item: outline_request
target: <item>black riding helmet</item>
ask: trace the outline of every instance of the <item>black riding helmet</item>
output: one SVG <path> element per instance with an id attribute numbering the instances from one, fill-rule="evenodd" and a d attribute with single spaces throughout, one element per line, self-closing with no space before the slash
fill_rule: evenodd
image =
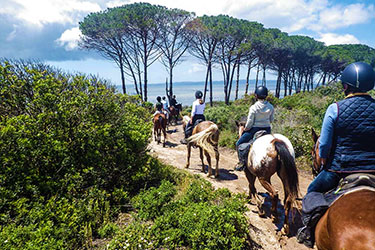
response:
<path id="1" fill-rule="evenodd" d="M 195 96 L 197 100 L 198 99 L 202 98 L 203 94 L 202 92 L 198 90 L 198 91 L 195 92 Z"/>
<path id="2" fill-rule="evenodd" d="M 268 89 L 264 86 L 260 86 L 256 88 L 255 93 L 259 99 L 265 99 L 268 95 Z"/>
<path id="3" fill-rule="evenodd" d="M 342 73 L 341 78 L 341 82 L 349 85 L 360 90 L 361 91 L 366 92 L 374 88 L 375 78 L 375 73 L 373 69 L 369 64 L 362 62 L 356 62 L 347 66 Z"/>
<path id="4" fill-rule="evenodd" d="M 159 96 L 157 96 L 156 100 L 159 102 L 161 102 L 161 97 Z"/>

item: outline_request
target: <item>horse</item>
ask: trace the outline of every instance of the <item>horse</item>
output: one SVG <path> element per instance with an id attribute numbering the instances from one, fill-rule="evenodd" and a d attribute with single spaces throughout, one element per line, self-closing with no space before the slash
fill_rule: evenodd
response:
<path id="1" fill-rule="evenodd" d="M 274 221 L 278 221 L 277 206 L 278 198 L 278 194 L 272 185 L 270 180 L 272 175 L 276 173 L 282 181 L 284 192 L 284 206 L 285 216 L 283 226 L 281 233 L 287 235 L 289 234 L 289 212 L 296 203 L 299 191 L 299 185 L 298 174 L 295 162 L 295 156 L 293 147 L 288 138 L 280 134 L 268 134 L 262 136 L 255 140 L 249 152 L 247 164 L 246 168 L 244 169 L 246 177 L 249 183 L 249 195 L 250 199 L 255 198 L 259 213 L 260 216 L 264 216 L 265 212 L 262 208 L 262 202 L 258 195 L 254 184 L 257 177 L 261 184 L 268 192 L 271 197 L 271 216 Z M 240 138 L 245 128 L 245 123 L 236 121 Z"/>
<path id="2" fill-rule="evenodd" d="M 161 132 L 163 133 L 164 137 L 163 143 L 163 147 L 165 147 L 166 133 L 167 120 L 165 114 L 161 113 L 157 113 L 153 118 L 154 129 L 153 130 L 155 142 L 156 140 L 158 145 L 161 141 Z"/>
<path id="3" fill-rule="evenodd" d="M 333 203 L 319 220 L 315 228 L 315 241 L 318 249 L 325 249 L 329 250 L 340 249 L 358 249 L 367 250 L 374 249 L 375 243 L 375 189 L 366 187 L 352 191 L 351 191 L 341 196 Z M 313 157 L 313 163 L 312 167 L 313 173 L 318 174 L 320 171 L 319 143 L 318 136 L 312 128 L 312 137 L 314 142 Z"/>
<path id="4" fill-rule="evenodd" d="M 170 113 L 169 120 L 170 123 L 172 123 L 173 119 L 176 125 L 179 117 L 179 111 L 174 107 L 172 106 L 168 108 Z"/>
<path id="5" fill-rule="evenodd" d="M 200 157 L 202 164 L 202 172 L 204 172 L 205 168 L 203 156 L 203 152 L 206 157 L 208 164 L 208 171 L 207 175 L 208 177 L 212 176 L 211 158 L 210 154 L 215 154 L 216 162 L 215 178 L 219 178 L 219 167 L 218 169 L 220 155 L 218 150 L 219 132 L 218 126 L 214 123 L 210 121 L 204 121 L 196 125 L 192 132 L 192 136 L 187 139 L 188 143 L 187 144 L 187 162 L 184 168 L 188 168 L 190 164 L 191 146 L 197 146 L 200 151 Z M 190 121 L 190 117 L 184 115 L 183 120 L 183 130 L 185 130 L 186 124 Z"/>

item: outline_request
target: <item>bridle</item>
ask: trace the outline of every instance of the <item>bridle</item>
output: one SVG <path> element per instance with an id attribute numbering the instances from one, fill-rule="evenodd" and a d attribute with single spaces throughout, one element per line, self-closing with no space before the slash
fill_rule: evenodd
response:
<path id="1" fill-rule="evenodd" d="M 316 176 L 324 169 L 324 165 L 320 164 L 321 163 L 316 161 L 317 157 L 317 153 L 316 153 L 318 149 L 319 145 L 319 137 L 314 145 L 314 147 L 312 153 L 312 173 L 315 177 Z M 316 170 L 315 166 L 315 163 L 317 163 L 316 165 L 318 165 L 319 166 L 319 170 Z"/>

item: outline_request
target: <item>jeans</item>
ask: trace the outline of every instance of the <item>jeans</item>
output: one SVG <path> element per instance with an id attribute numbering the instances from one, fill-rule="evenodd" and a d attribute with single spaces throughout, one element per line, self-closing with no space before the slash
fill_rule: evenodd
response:
<path id="1" fill-rule="evenodd" d="M 271 132 L 271 128 L 269 127 L 264 128 L 260 127 L 254 127 L 247 131 L 244 131 L 242 135 L 236 143 L 236 150 L 240 144 L 248 142 L 252 139 L 253 139 L 255 133 L 261 130 L 266 130 L 269 135 Z"/>
<path id="2" fill-rule="evenodd" d="M 310 184 L 308 188 L 307 193 L 313 192 L 317 192 L 324 193 L 336 187 L 338 184 L 341 178 L 345 177 L 348 174 L 341 174 L 324 170 L 318 174 L 318 175 Z"/>

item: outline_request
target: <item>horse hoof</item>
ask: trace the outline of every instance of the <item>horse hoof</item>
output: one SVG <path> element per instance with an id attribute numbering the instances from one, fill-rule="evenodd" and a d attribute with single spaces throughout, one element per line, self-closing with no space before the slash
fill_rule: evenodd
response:
<path id="1" fill-rule="evenodd" d="M 264 210 L 258 208 L 258 213 L 260 217 L 265 217 L 265 213 L 266 214 Z"/>
<path id="2" fill-rule="evenodd" d="M 277 223 L 279 221 L 278 216 L 272 215 L 271 214 L 272 221 L 273 223 Z"/>
<path id="3" fill-rule="evenodd" d="M 185 168 L 189 168 L 189 167 L 188 163 L 186 166 L 185 164 Z"/>
<path id="4" fill-rule="evenodd" d="M 289 226 L 285 225 L 284 226 L 281 230 L 281 235 L 286 236 L 289 234 Z"/>

